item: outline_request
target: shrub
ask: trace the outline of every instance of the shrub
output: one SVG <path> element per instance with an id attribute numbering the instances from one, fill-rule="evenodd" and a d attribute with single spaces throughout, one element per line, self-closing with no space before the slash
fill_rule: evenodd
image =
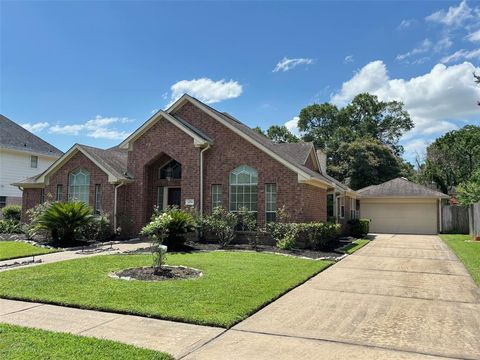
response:
<path id="1" fill-rule="evenodd" d="M 112 231 L 109 217 L 108 213 L 100 213 L 92 217 L 92 221 L 80 228 L 79 232 L 85 240 L 106 241 L 112 237 Z"/>
<path id="2" fill-rule="evenodd" d="M 257 223 L 255 215 L 246 208 L 241 206 L 237 214 L 237 223 L 238 221 L 237 228 L 241 231 L 245 231 L 248 243 L 256 250 L 258 243 L 258 237 L 259 235 L 257 231 Z"/>
<path id="3" fill-rule="evenodd" d="M 193 216 L 189 213 L 176 207 L 169 207 L 162 212 L 155 211 L 153 216 L 151 222 L 142 229 L 141 234 L 150 238 L 155 242 L 164 243 L 169 247 L 177 247 L 185 242 L 184 234 L 195 230 L 194 220 Z"/>
<path id="4" fill-rule="evenodd" d="M 39 230 L 46 230 L 50 232 L 52 237 L 55 242 L 61 242 L 68 243 L 73 241 L 80 235 L 78 231 L 93 221 L 92 209 L 82 202 L 54 202 L 40 215 L 36 221 L 35 228 Z"/>
<path id="5" fill-rule="evenodd" d="M 349 232 L 351 236 L 356 237 L 354 238 L 359 238 L 363 237 L 368 234 L 369 230 L 369 226 L 370 220 L 368 219 L 353 219 L 348 221 Z"/>
<path id="6" fill-rule="evenodd" d="M 2 209 L 3 217 L 6 220 L 12 220 L 18 222 L 20 222 L 21 216 L 21 206 L 17 205 L 7 205 Z"/>
<path id="7" fill-rule="evenodd" d="M 13 220 L 0 220 L 0 233 L 16 234 L 20 234 L 23 233 L 22 225 L 17 221 Z"/>
<path id="8" fill-rule="evenodd" d="M 282 237 L 277 239 L 276 242 L 276 247 L 286 250 L 291 250 L 296 246 L 298 238 L 300 228 L 298 225 L 300 224 L 283 224 L 285 225 L 289 225 L 285 228 L 288 229 L 283 233 Z"/>
<path id="9" fill-rule="evenodd" d="M 230 212 L 226 210 L 222 207 L 216 207 L 212 212 L 212 214 L 204 217 L 203 220 L 204 225 L 207 231 L 209 231 L 216 235 L 221 246 L 223 247 L 227 246 L 230 242 L 234 240 L 235 236 L 235 230 L 238 223 L 238 216 L 234 213 Z"/>
<path id="10" fill-rule="evenodd" d="M 46 239 L 51 238 L 51 232 L 39 226 L 38 223 L 40 219 L 46 211 L 51 205 L 51 202 L 47 201 L 45 203 L 38 204 L 34 207 L 27 210 L 26 213 L 29 220 L 29 224 L 27 225 L 26 232 L 28 237 L 31 238 L 38 235 L 44 236 Z"/>
<path id="11" fill-rule="evenodd" d="M 306 240 L 308 246 L 315 250 L 323 249 L 329 242 L 333 240 L 340 235 L 341 228 L 340 224 L 330 223 L 323 223 L 320 222 L 316 223 L 310 223 L 302 224 L 302 235 Z"/>

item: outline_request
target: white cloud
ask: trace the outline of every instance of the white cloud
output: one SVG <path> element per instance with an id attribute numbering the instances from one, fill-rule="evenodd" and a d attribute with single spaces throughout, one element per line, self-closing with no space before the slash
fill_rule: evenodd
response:
<path id="1" fill-rule="evenodd" d="M 215 103 L 225 100 L 239 97 L 242 94 L 243 88 L 238 82 L 233 80 L 227 81 L 223 79 L 218 81 L 214 81 L 208 78 L 198 78 L 200 79 L 186 80 L 182 80 L 172 85 L 171 88 L 170 103 L 166 106 L 168 107 L 181 97 L 185 93 L 197 98 L 202 101 L 208 104 Z"/>
<path id="2" fill-rule="evenodd" d="M 121 131 L 108 127 L 112 125 L 132 122 L 133 120 L 126 117 L 103 117 L 98 115 L 93 119 L 91 119 L 82 124 L 56 125 L 50 127 L 49 132 L 57 134 L 72 135 L 85 135 L 93 138 L 112 139 L 122 139 L 128 136 L 130 134 L 125 131 Z"/>
<path id="3" fill-rule="evenodd" d="M 404 60 L 415 55 L 425 53 L 429 51 L 433 47 L 433 43 L 428 39 L 424 39 L 419 46 L 406 53 L 397 55 L 396 59 L 399 61 L 403 61 Z"/>
<path id="4" fill-rule="evenodd" d="M 476 49 L 470 50 L 461 49 L 450 55 L 443 57 L 441 60 L 442 63 L 448 63 L 465 60 L 479 60 L 480 58 L 480 49 Z"/>
<path id="5" fill-rule="evenodd" d="M 478 30 L 471 33 L 466 36 L 466 39 L 472 42 L 480 42 L 480 30 Z"/>
<path id="6" fill-rule="evenodd" d="M 398 25 L 397 29 L 402 30 L 406 29 L 412 26 L 416 21 L 415 19 L 404 19 L 406 20 L 402 20 L 400 24 Z"/>
<path id="7" fill-rule="evenodd" d="M 295 117 L 288 121 L 284 124 L 290 132 L 297 136 L 300 136 L 300 132 L 298 128 L 298 124 L 299 118 L 300 117 L 296 116 Z"/>
<path id="8" fill-rule="evenodd" d="M 454 27 L 463 25 L 467 20 L 474 18 L 475 11 L 471 8 L 467 4 L 466 0 L 464 0 L 457 6 L 452 6 L 447 9 L 449 10 L 442 9 L 426 17 L 427 21 L 439 23 L 449 27 Z"/>
<path id="9" fill-rule="evenodd" d="M 430 143 L 430 142 L 424 139 L 415 139 L 408 141 L 403 144 L 405 152 L 406 157 L 414 160 L 417 155 L 421 160 L 424 156 L 426 151 L 426 149 Z"/>
<path id="10" fill-rule="evenodd" d="M 480 96 L 480 88 L 473 82 L 472 72 L 480 73 L 480 68 L 468 62 L 461 64 L 449 66 L 438 64 L 434 66 L 430 72 L 410 79 L 390 79 L 385 64 L 381 61 L 375 61 L 368 64 L 349 80 L 343 83 L 341 90 L 331 97 L 331 101 L 338 105 L 344 105 L 360 92 L 369 92 L 375 94 L 382 100 L 388 101 L 395 100 L 403 101 L 415 124 L 415 128 L 408 134 L 406 138 L 436 134 L 457 128 L 453 120 L 465 120 L 479 114 L 479 109 L 476 103 Z"/>
<path id="11" fill-rule="evenodd" d="M 34 124 L 28 123 L 22 124 L 21 126 L 27 130 L 33 133 L 40 132 L 49 126 L 49 123 L 47 122 L 40 122 L 36 123 L 32 123 Z"/>
<path id="12" fill-rule="evenodd" d="M 290 59 L 286 57 L 283 58 L 283 59 L 279 61 L 273 71 L 273 72 L 277 72 L 281 71 L 283 72 L 291 70 L 300 65 L 308 65 L 313 64 L 315 60 L 310 58 L 300 58 Z"/>
<path id="13" fill-rule="evenodd" d="M 354 61 L 354 57 L 353 55 L 349 55 L 344 58 L 344 62 L 345 64 L 349 63 L 353 63 Z"/>

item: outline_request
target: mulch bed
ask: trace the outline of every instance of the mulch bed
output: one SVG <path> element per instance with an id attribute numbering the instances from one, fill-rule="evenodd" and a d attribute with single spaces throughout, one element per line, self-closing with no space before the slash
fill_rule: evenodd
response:
<path id="1" fill-rule="evenodd" d="M 201 276 L 202 272 L 196 269 L 180 266 L 170 266 L 164 265 L 161 270 L 159 274 L 155 274 L 153 267 L 146 267 L 126 269 L 119 271 L 114 273 L 113 276 L 121 279 L 130 280 L 158 281 L 171 280 L 188 279 L 197 278 Z"/>

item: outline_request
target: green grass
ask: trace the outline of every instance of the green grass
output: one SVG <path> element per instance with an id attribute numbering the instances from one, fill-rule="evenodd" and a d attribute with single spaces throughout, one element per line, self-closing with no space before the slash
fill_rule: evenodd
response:
<path id="1" fill-rule="evenodd" d="M 39 247 L 28 243 L 23 242 L 9 241 L 0 241 L 0 260 L 5 260 L 19 258 L 28 256 L 39 255 L 48 253 L 55 252 L 55 250 Z"/>
<path id="2" fill-rule="evenodd" d="M 346 247 L 344 249 L 345 253 L 350 255 L 351 254 L 352 254 L 370 242 L 366 239 L 358 239 L 354 241 Z"/>
<path id="3" fill-rule="evenodd" d="M 55 359 L 88 360 L 108 360 L 112 359 L 121 360 L 174 360 L 170 355 L 129 345 L 107 340 L 102 340 L 88 337 L 84 337 L 68 334 L 3 324 L 0 323 L 0 358 L 4 360 L 34 360 Z"/>
<path id="4" fill-rule="evenodd" d="M 471 236 L 467 235 L 451 235 L 443 234 L 439 236 L 448 244 L 448 245 L 455 253 L 458 257 L 463 263 L 479 287 L 480 285 L 480 242 L 472 240 Z"/>
<path id="5" fill-rule="evenodd" d="M 330 265 L 329 261 L 317 261 L 270 254 L 264 254 L 248 252 L 203 252 L 187 254 L 168 254 L 167 263 L 171 265 L 183 265 L 199 269 L 203 272 L 203 276 L 196 279 L 151 282 L 134 280 L 130 281 L 109 278 L 108 273 L 127 268 L 151 265 L 151 255 L 105 255 L 48 264 L 0 273 L 0 297 L 19 299 L 73 306 L 84 308 L 134 314 L 191 323 L 229 327 L 244 319 L 261 307 Z"/>

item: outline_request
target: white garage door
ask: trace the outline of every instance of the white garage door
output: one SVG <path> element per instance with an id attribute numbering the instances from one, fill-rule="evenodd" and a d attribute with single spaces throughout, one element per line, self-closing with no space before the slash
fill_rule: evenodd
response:
<path id="1" fill-rule="evenodd" d="M 393 199 L 389 200 L 379 199 L 362 199 L 360 209 L 361 217 L 371 219 L 370 228 L 370 232 L 377 233 L 436 234 L 437 230 L 438 207 L 436 199 L 418 200 L 419 201 L 409 200 L 401 200 Z"/>

